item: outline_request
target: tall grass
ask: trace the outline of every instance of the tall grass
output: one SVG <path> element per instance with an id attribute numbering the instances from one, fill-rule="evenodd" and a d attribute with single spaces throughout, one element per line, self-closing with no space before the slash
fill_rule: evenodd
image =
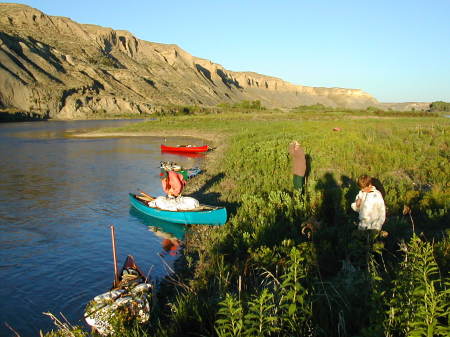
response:
<path id="1" fill-rule="evenodd" d="M 212 145 L 218 149 L 207 157 L 207 172 L 191 183 L 188 190 L 201 200 L 226 205 L 230 217 L 225 227 L 192 227 L 187 235 L 183 261 L 177 270 L 183 270 L 183 286 L 161 301 L 158 314 L 155 336 L 172 336 L 419 336 L 444 335 L 448 320 L 448 279 L 450 255 L 449 233 L 444 232 L 449 223 L 448 204 L 450 199 L 449 178 L 449 119 L 433 117 L 401 117 L 379 118 L 372 112 L 363 113 L 317 110 L 305 111 L 301 110 L 284 113 L 264 110 L 257 113 L 223 113 L 215 115 L 206 114 L 193 117 L 161 117 L 156 120 L 133 125 L 123 129 L 132 132 L 172 132 L 179 134 L 185 131 L 220 135 Z M 363 172 L 377 178 L 377 185 L 384 194 L 388 215 L 384 228 L 389 234 L 386 238 L 356 230 L 356 214 L 349 207 L 358 191 L 355 180 Z M 294 139 L 299 141 L 307 154 L 308 170 L 304 192 L 293 191 L 290 158 L 287 151 L 288 144 Z M 302 234 L 302 227 L 311 229 L 308 237 Z M 405 205 L 409 211 L 403 214 Z"/>
<path id="2" fill-rule="evenodd" d="M 450 314 L 450 281 L 449 277 L 441 274 L 434 256 L 433 243 L 425 242 L 415 235 L 409 243 L 401 245 L 405 254 L 393 281 L 393 286 L 390 290 L 388 315 L 386 332 L 392 336 L 400 334 L 410 336 L 447 336 L 450 332 L 448 319 Z"/>

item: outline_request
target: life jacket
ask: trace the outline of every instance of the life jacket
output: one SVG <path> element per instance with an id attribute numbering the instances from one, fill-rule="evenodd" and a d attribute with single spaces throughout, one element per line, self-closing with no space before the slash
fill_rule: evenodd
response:
<path id="1" fill-rule="evenodd" d="M 162 187 L 165 193 L 169 195 L 175 196 L 179 196 L 182 192 L 186 183 L 182 174 L 178 173 L 174 171 L 167 171 L 167 176 L 162 179 Z"/>

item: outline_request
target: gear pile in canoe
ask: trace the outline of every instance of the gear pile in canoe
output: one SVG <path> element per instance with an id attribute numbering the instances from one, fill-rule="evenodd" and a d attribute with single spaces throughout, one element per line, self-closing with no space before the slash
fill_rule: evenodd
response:
<path id="1" fill-rule="evenodd" d="M 152 292 L 152 286 L 148 281 L 144 274 L 136 264 L 133 256 L 128 255 L 124 264 L 120 272 L 117 272 L 117 261 L 115 247 L 114 228 L 111 226 L 113 241 L 113 250 L 115 273 L 115 279 L 111 290 L 102 294 L 96 296 L 87 304 L 84 315 L 85 321 L 95 330 L 101 335 L 114 335 L 114 328 L 112 323 L 115 319 L 119 318 L 121 314 L 125 316 L 127 320 L 133 317 L 139 323 L 145 323 L 149 321 L 150 315 Z"/>
<path id="2" fill-rule="evenodd" d="M 141 191 L 139 196 L 130 192 L 129 196 L 131 205 L 141 212 L 152 217 L 169 222 L 181 224 L 194 224 L 217 225 L 222 225 L 226 223 L 227 217 L 227 212 L 225 207 L 220 207 L 201 204 L 197 204 L 192 209 L 180 209 L 176 207 L 169 210 L 158 207 L 158 203 L 154 202 L 161 197 L 156 198 Z M 191 205 L 191 198 L 187 197 L 179 197 L 182 198 L 188 198 L 190 199 L 166 198 L 166 203 L 176 203 L 178 199 Z"/>

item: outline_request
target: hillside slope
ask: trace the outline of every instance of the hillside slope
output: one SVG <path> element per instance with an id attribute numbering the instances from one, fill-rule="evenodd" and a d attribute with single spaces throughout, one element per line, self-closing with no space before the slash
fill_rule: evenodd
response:
<path id="1" fill-rule="evenodd" d="M 250 72 L 232 72 L 210 61 L 192 56 L 178 46 L 144 41 L 127 32 L 99 26 L 77 23 L 68 18 L 49 16 L 40 11 L 24 5 L 2 3 L 0 7 L 0 107 L 33 112 L 53 118 L 74 119 L 101 112 L 110 114 L 129 113 L 152 113 L 169 104 L 212 106 L 222 102 L 234 103 L 244 100 L 260 100 L 264 106 L 284 108 L 319 103 L 330 106 L 361 108 L 379 103 L 372 96 L 358 89 L 326 88 L 309 87 L 291 84 L 280 79 Z"/>

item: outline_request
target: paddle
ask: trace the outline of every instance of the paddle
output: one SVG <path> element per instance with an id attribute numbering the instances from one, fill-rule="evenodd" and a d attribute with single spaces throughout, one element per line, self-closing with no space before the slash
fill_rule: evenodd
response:
<path id="1" fill-rule="evenodd" d="M 135 196 L 139 198 L 140 198 L 144 200 L 151 201 L 155 199 L 155 198 L 148 194 L 140 190 L 139 191 L 141 195 L 142 196 Z"/>
<path id="2" fill-rule="evenodd" d="M 143 196 L 138 195 L 134 196 L 137 197 L 135 198 L 145 202 L 149 202 L 153 200 L 153 199 Z"/>
<path id="3" fill-rule="evenodd" d="M 116 247 L 115 238 L 115 230 L 114 225 L 111 225 L 110 227 L 111 231 L 112 247 L 113 253 L 114 271 L 114 287 L 117 287 L 119 283 L 119 279 L 117 261 Z"/>

